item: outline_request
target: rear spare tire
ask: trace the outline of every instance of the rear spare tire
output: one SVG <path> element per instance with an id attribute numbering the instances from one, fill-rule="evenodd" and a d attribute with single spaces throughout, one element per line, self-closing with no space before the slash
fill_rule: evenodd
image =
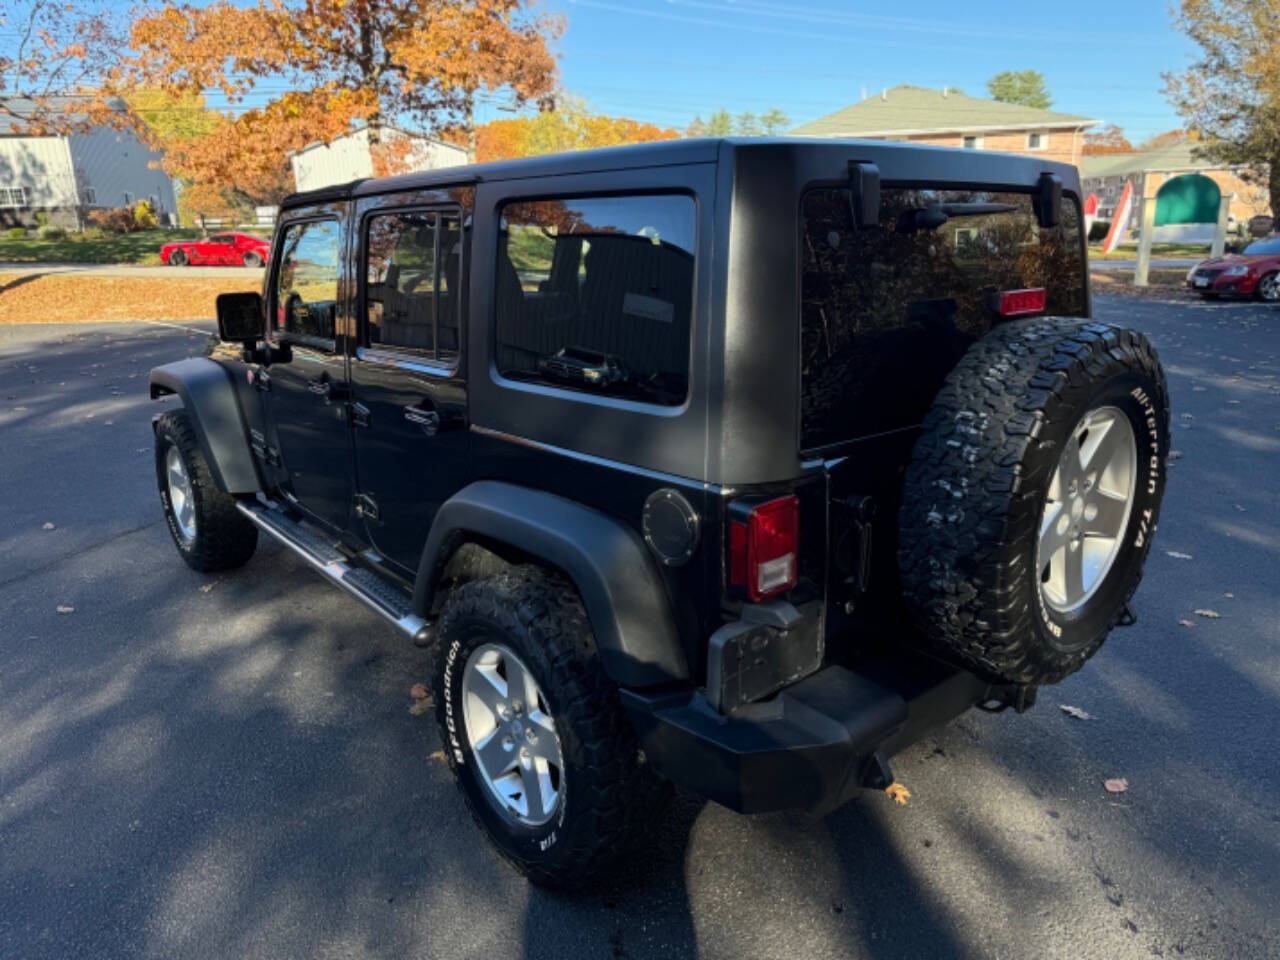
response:
<path id="1" fill-rule="evenodd" d="M 900 516 L 899 561 L 907 604 L 928 645 L 945 657 L 992 680 L 1023 684 L 1055 683 L 1080 667 L 1101 645 L 1137 588 L 1160 510 L 1169 444 L 1169 410 L 1166 382 L 1154 347 L 1136 331 L 1075 318 L 1046 317 L 1004 324 L 973 345 L 949 375 L 926 418 L 907 470 Z"/>

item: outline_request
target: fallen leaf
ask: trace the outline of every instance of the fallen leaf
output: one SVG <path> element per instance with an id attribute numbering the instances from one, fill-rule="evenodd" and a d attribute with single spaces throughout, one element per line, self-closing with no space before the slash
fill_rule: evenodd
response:
<path id="1" fill-rule="evenodd" d="M 1115 778 L 1105 780 L 1103 785 L 1107 792 L 1115 794 L 1123 793 L 1127 791 L 1129 785 L 1126 778 Z"/>
<path id="2" fill-rule="evenodd" d="M 409 713 L 414 716 L 419 716 L 426 713 L 432 709 L 432 701 L 428 698 L 414 701 L 409 708 Z"/>
<path id="3" fill-rule="evenodd" d="M 1192 555 L 1187 553 L 1176 551 L 1166 551 L 1167 555 L 1173 558 L 1185 560 L 1189 560 L 1194 559 Z"/>
<path id="4" fill-rule="evenodd" d="M 1180 418 L 1185 421 L 1193 421 L 1195 418 L 1193 414 L 1189 413 L 1180 413 Z"/>
<path id="5" fill-rule="evenodd" d="M 894 782 L 885 789 L 885 793 L 895 802 L 900 805 L 907 805 L 911 795 L 910 791 L 902 783 Z"/>
<path id="6" fill-rule="evenodd" d="M 1179 625 L 1189 628 L 1194 628 L 1195 625 L 1194 622 L 1188 619 L 1181 619 L 1178 621 Z"/>
<path id="7" fill-rule="evenodd" d="M 1182 455 L 1179 450 L 1170 450 L 1168 453 L 1168 460 L 1173 461 L 1179 459 Z"/>
<path id="8" fill-rule="evenodd" d="M 42 529 L 46 531 L 51 531 L 56 529 L 56 525 L 51 522 L 46 522 L 42 525 Z"/>
<path id="9" fill-rule="evenodd" d="M 72 605 L 56 605 L 56 612 L 59 614 L 68 614 L 73 613 L 75 609 Z"/>
<path id="10" fill-rule="evenodd" d="M 1080 708 L 1073 706 L 1064 704 L 1060 704 L 1060 709 L 1069 716 L 1082 720 L 1090 720 L 1095 719 L 1092 715 Z"/>
<path id="11" fill-rule="evenodd" d="M 1246 508 L 1240 504 L 1235 504 L 1235 509 L 1240 512 L 1246 512 Z"/>
<path id="12" fill-rule="evenodd" d="M 1242 402 L 1239 400 L 1228 400 L 1227 403 L 1231 405 L 1238 405 Z"/>
<path id="13" fill-rule="evenodd" d="M 1198 608 L 1194 610 L 1194 613 L 1199 616 L 1210 619 L 1218 619 L 1222 616 L 1217 612 L 1211 609 Z"/>
<path id="14" fill-rule="evenodd" d="M 1229 591 L 1224 591 L 1223 597 L 1228 598 L 1234 598 L 1235 596 L 1233 592 Z"/>
<path id="15" fill-rule="evenodd" d="M 415 700 L 423 700 L 429 696 L 429 692 L 427 686 L 423 683 L 419 682 L 411 686 L 409 693 L 410 697 Z"/>
<path id="16" fill-rule="evenodd" d="M 443 749 L 437 749 L 429 754 L 427 758 L 429 760 L 435 760 L 442 761 L 446 758 Z"/>
<path id="17" fill-rule="evenodd" d="M 201 593 L 208 593 L 215 587 L 215 582 L 211 582 L 201 586 L 199 589 Z"/>

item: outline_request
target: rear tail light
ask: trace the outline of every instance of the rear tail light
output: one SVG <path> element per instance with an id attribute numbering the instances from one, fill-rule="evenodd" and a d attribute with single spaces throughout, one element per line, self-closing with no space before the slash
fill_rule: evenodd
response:
<path id="1" fill-rule="evenodd" d="M 1001 292 L 999 302 L 999 312 L 1001 316 L 1010 317 L 1040 313 L 1045 310 L 1047 299 L 1046 288 L 1032 288 Z"/>
<path id="2" fill-rule="evenodd" d="M 745 590 L 750 600 L 760 601 L 787 591 L 796 585 L 798 564 L 799 500 L 792 495 L 753 505 L 734 504 L 729 531 L 729 579 L 731 585 Z"/>

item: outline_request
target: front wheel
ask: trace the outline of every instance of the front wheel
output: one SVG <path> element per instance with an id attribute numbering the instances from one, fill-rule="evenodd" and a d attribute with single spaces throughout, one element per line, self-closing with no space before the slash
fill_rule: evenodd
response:
<path id="1" fill-rule="evenodd" d="M 450 597 L 440 620 L 433 678 L 438 723 L 445 753 L 471 813 L 500 853 L 537 884 L 577 888 L 606 868 L 641 832 L 663 791 L 643 760 L 616 689 L 603 670 L 582 603 L 571 585 L 558 576 L 531 567 L 465 584 Z"/>
<path id="2" fill-rule="evenodd" d="M 169 256 L 168 265 L 180 267 L 186 265 L 188 262 L 187 254 L 182 249 L 178 249 L 171 252 Z"/>
<path id="3" fill-rule="evenodd" d="M 1256 294 L 1259 300 L 1268 303 L 1280 303 L 1280 272 L 1271 272 L 1262 277 L 1259 281 L 1256 290 Z"/>
<path id="4" fill-rule="evenodd" d="M 155 464 L 159 492 L 170 533 L 183 560 L 196 571 L 209 572 L 230 569 L 244 564 L 256 550 L 257 528 L 236 509 L 234 498 L 218 489 L 185 410 L 177 410 L 161 416 L 155 424 Z"/>

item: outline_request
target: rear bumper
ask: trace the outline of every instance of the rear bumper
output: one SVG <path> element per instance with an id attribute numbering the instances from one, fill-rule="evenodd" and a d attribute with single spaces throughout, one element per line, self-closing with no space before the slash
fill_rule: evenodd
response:
<path id="1" fill-rule="evenodd" d="M 877 753 L 887 758 L 987 697 L 990 685 L 975 676 L 922 659 L 874 663 L 854 670 L 832 665 L 786 688 L 768 703 L 748 705 L 727 718 L 712 709 L 700 691 L 665 693 L 623 690 L 622 696 L 649 762 L 659 773 L 683 787 L 745 814 L 802 808 L 820 815 L 841 805 L 860 789 Z"/>

